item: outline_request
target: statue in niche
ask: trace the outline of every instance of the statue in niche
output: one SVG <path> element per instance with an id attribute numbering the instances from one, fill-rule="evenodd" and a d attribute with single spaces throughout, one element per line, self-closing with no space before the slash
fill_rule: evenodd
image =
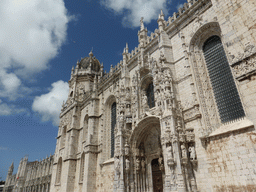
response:
<path id="1" fill-rule="evenodd" d="M 187 158 L 187 153 L 186 148 L 183 143 L 181 146 L 182 158 Z"/>
<path id="2" fill-rule="evenodd" d="M 145 93 L 144 93 L 142 97 L 142 106 L 147 106 L 147 97 Z"/>
<path id="3" fill-rule="evenodd" d="M 129 171 L 130 169 L 130 163 L 129 159 L 126 159 L 125 161 L 126 171 Z"/>
<path id="4" fill-rule="evenodd" d="M 145 160 L 143 158 L 141 162 L 142 171 L 144 174 L 145 170 Z"/>
<path id="5" fill-rule="evenodd" d="M 189 148 L 190 158 L 191 160 L 195 160 L 196 156 L 195 147 L 194 146 L 190 146 Z"/>
<path id="6" fill-rule="evenodd" d="M 166 99 L 169 98 L 171 98 L 171 94 L 169 89 L 167 88 L 165 88 L 164 94 Z"/>
<path id="7" fill-rule="evenodd" d="M 163 163 L 163 157 L 161 155 L 158 159 L 159 168 L 162 172 L 164 166 Z"/>
<path id="8" fill-rule="evenodd" d="M 168 159 L 173 159 L 172 146 L 171 145 L 167 147 L 168 157 Z"/>
<path id="9" fill-rule="evenodd" d="M 160 63 L 164 61 L 166 61 L 166 59 L 162 51 L 160 51 L 160 58 L 159 59 Z"/>
<path id="10" fill-rule="evenodd" d="M 130 115 L 131 113 L 131 108 L 130 104 L 127 104 L 127 115 Z"/>
<path id="11" fill-rule="evenodd" d="M 140 161 L 138 157 L 136 160 L 136 170 L 138 171 L 140 168 Z"/>
<path id="12" fill-rule="evenodd" d="M 119 158 L 115 158 L 115 159 L 114 163 L 116 172 L 119 176 L 120 172 L 120 162 Z"/>

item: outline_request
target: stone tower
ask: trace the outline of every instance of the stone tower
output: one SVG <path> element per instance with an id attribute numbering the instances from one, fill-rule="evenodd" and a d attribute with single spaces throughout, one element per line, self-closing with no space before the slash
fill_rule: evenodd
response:
<path id="1" fill-rule="evenodd" d="M 98 115 L 99 107 L 99 100 L 97 90 L 97 84 L 98 80 L 103 74 L 103 65 L 94 57 L 92 52 L 90 52 L 88 57 L 82 58 L 81 61 L 78 61 L 76 67 L 72 69 L 71 76 L 69 83 L 69 95 L 67 101 L 63 105 L 62 112 L 60 116 L 60 120 L 59 133 L 57 138 L 57 142 L 54 165 L 53 174 L 53 178 L 52 186 L 59 186 L 60 180 L 57 174 L 66 175 L 60 179 L 66 184 L 61 186 L 61 190 L 66 191 L 74 191 L 74 180 L 76 176 L 77 158 L 77 154 L 81 147 L 82 147 L 85 153 L 79 155 L 79 158 L 83 158 L 84 167 L 89 171 L 80 176 L 85 184 L 83 186 L 83 191 L 90 191 L 90 188 L 96 184 L 91 181 L 96 181 L 96 178 L 93 179 L 93 174 L 96 170 L 95 162 L 95 156 L 94 152 L 97 151 L 97 142 L 98 138 L 97 133 L 98 133 L 99 113 Z M 86 110 L 86 116 L 84 117 L 84 112 L 81 111 L 81 107 L 84 101 L 89 98 L 89 105 Z M 82 146 L 77 142 L 81 140 Z"/>

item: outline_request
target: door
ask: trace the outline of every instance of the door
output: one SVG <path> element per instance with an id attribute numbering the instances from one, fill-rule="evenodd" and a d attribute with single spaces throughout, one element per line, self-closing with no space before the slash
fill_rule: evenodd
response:
<path id="1" fill-rule="evenodd" d="M 162 171 L 161 171 L 159 166 L 158 159 L 153 159 L 151 163 L 152 167 L 152 171 L 153 185 L 153 191 L 156 192 L 163 192 L 163 186 L 162 175 Z"/>

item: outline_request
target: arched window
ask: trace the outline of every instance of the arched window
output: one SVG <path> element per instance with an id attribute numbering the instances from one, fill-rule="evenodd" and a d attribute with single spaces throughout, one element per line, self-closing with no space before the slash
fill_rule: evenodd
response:
<path id="1" fill-rule="evenodd" d="M 155 106 L 154 95 L 154 87 L 153 83 L 150 83 L 147 88 L 146 93 L 148 101 L 148 104 L 149 108 L 153 108 Z"/>
<path id="2" fill-rule="evenodd" d="M 57 166 L 56 179 L 56 184 L 60 184 L 61 179 L 62 165 L 62 158 L 59 158 Z"/>
<path id="3" fill-rule="evenodd" d="M 203 51 L 207 67 L 211 82 L 215 98 L 222 123 L 237 119 L 241 117 L 246 116 L 245 115 L 239 95 L 229 66 L 221 40 L 219 36 L 212 36 L 204 43 L 203 47 Z"/>
<path id="4" fill-rule="evenodd" d="M 80 171 L 80 182 L 84 181 L 83 180 L 84 175 L 84 171 L 85 157 L 85 153 L 83 153 L 81 157 Z"/>
<path id="5" fill-rule="evenodd" d="M 114 155 L 115 142 L 115 138 L 114 131 L 116 123 L 116 102 L 114 102 L 111 107 L 111 157 L 115 156 Z"/>

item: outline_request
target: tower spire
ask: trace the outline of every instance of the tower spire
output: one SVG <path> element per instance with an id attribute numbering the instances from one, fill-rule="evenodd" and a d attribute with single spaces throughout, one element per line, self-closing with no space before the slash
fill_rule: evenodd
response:
<path id="1" fill-rule="evenodd" d="M 145 29 L 143 20 L 144 18 L 145 17 L 141 17 L 140 24 L 140 29 L 141 31 Z"/>

